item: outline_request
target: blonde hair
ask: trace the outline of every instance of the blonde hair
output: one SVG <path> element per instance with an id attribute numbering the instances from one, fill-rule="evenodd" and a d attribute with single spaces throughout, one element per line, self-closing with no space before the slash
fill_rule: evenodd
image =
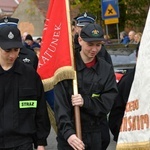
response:
<path id="1" fill-rule="evenodd" d="M 141 32 L 137 32 L 134 37 L 135 42 L 138 43 L 140 42 L 142 35 L 142 33 Z"/>

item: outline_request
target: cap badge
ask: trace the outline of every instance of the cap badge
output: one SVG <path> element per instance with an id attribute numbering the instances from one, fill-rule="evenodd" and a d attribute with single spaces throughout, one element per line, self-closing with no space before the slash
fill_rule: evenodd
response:
<path id="1" fill-rule="evenodd" d="M 95 29 L 95 30 L 92 31 L 92 35 L 95 36 L 99 36 L 99 31 Z"/>
<path id="2" fill-rule="evenodd" d="M 87 17 L 87 13 L 85 11 L 84 16 L 85 17 Z"/>
<path id="3" fill-rule="evenodd" d="M 5 23 L 8 23 L 8 19 L 6 17 L 4 20 Z"/>
<path id="4" fill-rule="evenodd" d="M 13 39 L 14 38 L 14 34 L 11 32 L 9 32 L 8 37 L 9 39 Z"/>

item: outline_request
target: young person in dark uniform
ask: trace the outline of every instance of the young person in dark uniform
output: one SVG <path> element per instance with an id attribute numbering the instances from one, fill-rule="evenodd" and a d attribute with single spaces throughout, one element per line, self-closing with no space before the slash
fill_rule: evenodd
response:
<path id="1" fill-rule="evenodd" d="M 20 50 L 18 58 L 23 62 L 27 64 L 32 66 L 35 70 L 37 70 L 38 64 L 38 58 L 35 52 L 29 49 L 24 46 L 20 49 Z"/>
<path id="2" fill-rule="evenodd" d="M 96 21 L 96 17 L 93 15 L 89 13 L 85 13 L 87 12 L 83 13 L 74 18 L 76 21 L 76 33 L 74 39 L 74 47 L 75 51 L 79 51 L 81 50 L 81 46 L 78 41 L 78 38 L 82 28 L 86 25 L 90 23 L 95 23 Z M 102 149 L 105 150 L 106 150 L 110 142 L 110 136 L 108 124 L 106 121 L 106 119 L 102 120 L 101 126 L 102 132 Z M 98 56 L 106 61 L 112 65 L 112 61 L 110 55 L 105 48 L 106 47 L 102 44 L 101 48 L 98 54 Z M 106 131 L 107 129 L 107 133 Z"/>
<path id="3" fill-rule="evenodd" d="M 24 46 L 21 48 L 20 47 L 20 51 L 18 56 L 21 61 L 32 66 L 33 66 L 34 69 L 37 70 L 38 62 L 38 58 L 35 52 L 33 51 L 32 51 Z M 5 17 L 1 19 L 0 20 L 0 27 L 7 25 L 5 24 L 13 26 L 17 26 L 18 24 L 19 19 L 10 17 Z"/>
<path id="4" fill-rule="evenodd" d="M 57 139 L 58 143 L 58 150 L 84 150 L 82 149 L 89 150 L 103 150 L 102 148 L 101 121 L 107 119 L 107 115 L 111 109 L 118 91 L 117 90 L 116 82 L 114 73 L 113 66 L 108 63 L 99 57 L 97 56 L 102 46 L 102 41 L 104 40 L 102 28 L 97 24 L 88 24 L 82 28 L 79 39 L 79 42 L 81 46 L 81 50 L 76 52 L 75 56 L 76 64 L 77 78 L 78 86 L 78 90 L 79 94 L 73 95 L 73 89 L 72 80 L 64 80 L 55 85 L 54 90 L 55 98 L 54 105 L 54 109 L 56 121 L 58 129 Z M 81 141 L 76 135 L 75 127 L 74 108 L 73 106 L 80 106 L 81 119 L 82 137 Z"/>
<path id="5" fill-rule="evenodd" d="M 44 98 L 44 92 L 42 83 L 40 78 L 35 69 L 29 65 L 25 64 L 18 59 L 19 52 L 22 47 L 22 42 L 20 32 L 16 25 L 13 25 L 3 21 L 3 25 L 0 26 L 0 150 L 33 150 L 33 142 L 37 146 L 37 150 L 44 150 L 47 143 L 47 138 L 49 134 L 50 130 L 50 123 L 47 110 L 46 102 Z"/>
<path id="6" fill-rule="evenodd" d="M 78 41 L 78 39 L 81 29 L 86 25 L 90 23 L 95 23 L 96 21 L 96 17 L 93 15 L 89 13 L 85 12 L 86 13 L 83 13 L 74 18 L 76 21 L 76 25 L 75 30 L 76 28 L 76 33 L 74 37 L 74 47 L 75 51 L 80 50 L 80 45 Z M 102 43 L 102 46 L 100 52 L 99 51 L 98 56 L 102 58 L 109 63 L 112 64 L 112 62 L 111 58 L 109 54 L 105 48 L 105 47 Z"/>
<path id="7" fill-rule="evenodd" d="M 127 103 L 131 88 L 134 77 L 135 71 L 135 67 L 134 69 L 127 71 L 127 72 L 121 79 L 118 83 L 118 91 L 119 91 L 113 106 L 111 111 L 109 115 L 109 126 L 112 133 L 114 137 L 114 141 L 116 141 L 117 143 L 120 128 L 122 123 L 122 119 L 124 115 L 126 104 Z M 138 57 L 138 55 L 139 47 L 140 43 L 138 43 L 136 51 L 136 57 Z"/>

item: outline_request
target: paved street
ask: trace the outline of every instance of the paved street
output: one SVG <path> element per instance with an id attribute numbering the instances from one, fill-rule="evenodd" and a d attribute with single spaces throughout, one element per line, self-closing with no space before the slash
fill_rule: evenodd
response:
<path id="1" fill-rule="evenodd" d="M 56 143 L 57 145 L 56 140 L 56 134 L 54 130 L 53 129 L 52 127 L 51 129 L 50 136 L 48 138 L 48 147 L 47 145 L 46 150 L 57 150 L 57 146 Z"/>
<path id="2" fill-rule="evenodd" d="M 53 127 L 50 134 L 50 136 L 48 138 L 48 147 L 47 145 L 46 150 L 57 150 L 56 145 L 56 135 L 53 129 Z M 113 142 L 112 138 L 111 136 L 111 141 L 109 147 L 108 146 L 107 150 L 115 150 L 115 145 L 116 145 L 114 141 Z"/>

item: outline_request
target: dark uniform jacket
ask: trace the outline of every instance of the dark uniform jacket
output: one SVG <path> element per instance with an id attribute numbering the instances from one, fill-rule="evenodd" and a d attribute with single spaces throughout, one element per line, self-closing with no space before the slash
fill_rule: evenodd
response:
<path id="1" fill-rule="evenodd" d="M 114 136 L 114 141 L 117 141 L 120 128 L 122 121 L 122 119 L 124 115 L 126 104 L 127 103 L 130 91 L 133 80 L 134 79 L 135 69 L 128 71 L 121 79 L 118 83 L 118 91 L 119 91 L 113 106 L 109 116 L 109 126 L 111 131 Z"/>
<path id="2" fill-rule="evenodd" d="M 38 58 L 35 52 L 29 49 L 24 46 L 22 46 L 24 47 L 20 49 L 19 55 L 19 59 L 23 62 L 32 66 L 33 66 L 34 69 L 37 70 L 38 62 Z"/>
<path id="3" fill-rule="evenodd" d="M 7 148 L 16 147 L 26 143 L 32 143 L 33 141 L 32 136 L 36 142 L 35 144 L 40 145 L 47 145 L 46 138 L 48 137 L 50 129 L 50 124 L 46 107 L 46 102 L 44 96 L 43 86 L 39 76 L 33 68 L 23 63 L 18 60 L 16 60 L 13 67 L 9 71 L 5 71 L 0 67 L 0 148 Z"/>
<path id="4" fill-rule="evenodd" d="M 81 121 L 82 131 L 85 132 L 91 132 L 96 131 L 94 132 L 101 130 L 100 127 L 100 122 L 104 117 L 105 119 L 107 115 L 111 109 L 114 102 L 114 100 L 117 94 L 117 89 L 116 84 L 115 77 L 112 65 L 109 64 L 103 60 L 97 57 L 97 62 L 93 67 L 89 68 L 86 67 L 81 58 L 79 53 L 77 51 L 76 60 L 77 73 L 78 85 L 78 93 L 81 94 L 84 100 L 84 104 L 81 108 L 80 110 L 81 116 Z M 56 85 L 54 89 L 55 99 L 54 111 L 55 111 L 56 122 L 58 126 L 58 136 L 60 136 L 65 140 L 67 140 L 69 136 L 75 133 L 74 111 L 74 108 L 71 103 L 71 96 L 73 93 L 72 86 L 73 88 L 72 81 L 73 80 L 65 80 L 60 82 Z"/>

